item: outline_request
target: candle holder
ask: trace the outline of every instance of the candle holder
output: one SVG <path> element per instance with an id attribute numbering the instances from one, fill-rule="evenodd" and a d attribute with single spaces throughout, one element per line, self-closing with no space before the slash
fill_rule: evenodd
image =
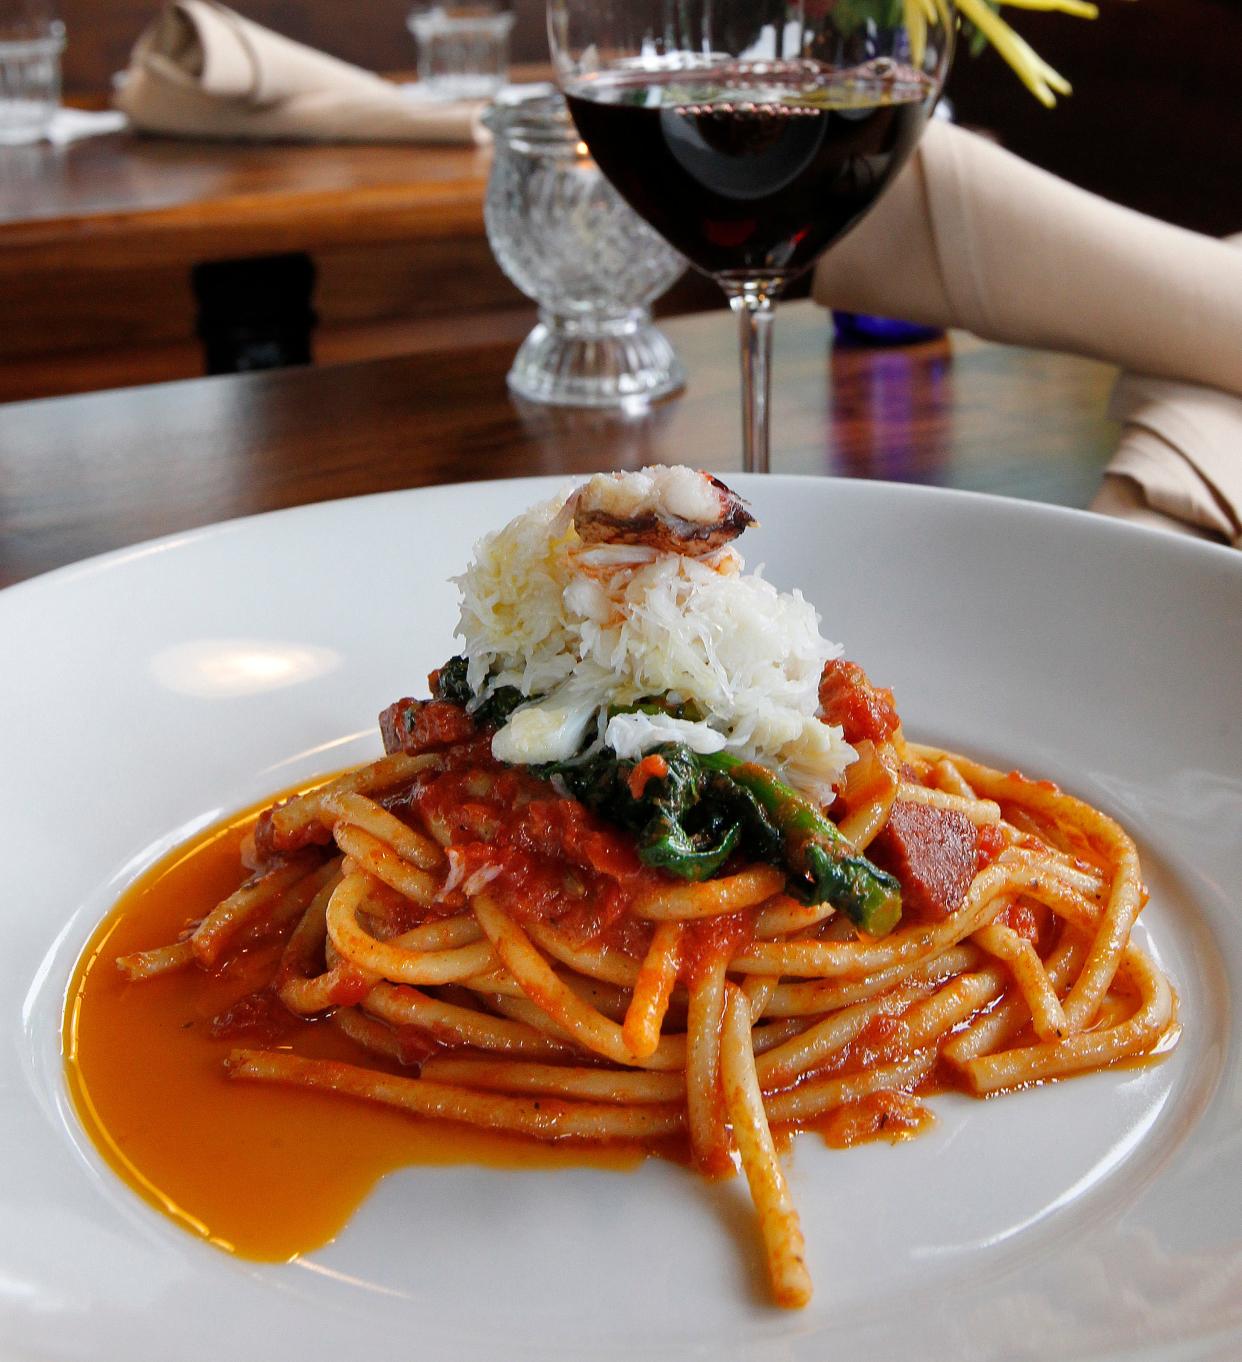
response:
<path id="1" fill-rule="evenodd" d="M 538 86 L 494 102 L 483 118 L 494 137 L 494 159 L 484 206 L 488 239 L 501 269 L 520 290 L 539 304 L 539 321 L 520 347 L 507 379 L 510 390 L 529 400 L 562 405 L 605 407 L 642 403 L 671 393 L 684 386 L 684 372 L 668 339 L 652 324 L 650 305 L 684 273 L 686 261 L 628 207 L 599 171 L 577 133 L 562 96 L 552 86 Z"/>

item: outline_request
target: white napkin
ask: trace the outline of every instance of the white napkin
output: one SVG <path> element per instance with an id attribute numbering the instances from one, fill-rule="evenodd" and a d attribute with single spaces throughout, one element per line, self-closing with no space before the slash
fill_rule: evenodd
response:
<path id="1" fill-rule="evenodd" d="M 86 138 L 122 130 L 128 121 L 122 113 L 108 110 L 102 111 L 85 110 L 69 107 L 62 107 L 56 110 L 44 135 L 45 140 L 55 145 L 64 145 Z"/>
<path id="2" fill-rule="evenodd" d="M 1133 514 L 1136 490 L 1147 517 L 1181 522 L 1193 531 L 1236 543 L 1242 524 L 1242 256 L 1225 243 L 1137 214 L 1070 185 L 962 129 L 933 121 L 913 159 L 867 219 L 820 261 L 813 294 L 825 306 L 907 319 L 929 325 L 965 327 L 991 340 L 1094 356 L 1127 369 L 1114 397 L 1113 413 L 1127 428 L 1107 483 L 1129 482 L 1129 489 L 1111 486 L 1096 509 Z"/>
<path id="3" fill-rule="evenodd" d="M 471 143 L 485 141 L 480 102 L 437 103 L 410 99 L 392 82 L 263 28 L 213 0 L 176 0 L 163 10 L 138 41 L 115 102 L 140 131 L 222 139 L 293 141 Z"/>

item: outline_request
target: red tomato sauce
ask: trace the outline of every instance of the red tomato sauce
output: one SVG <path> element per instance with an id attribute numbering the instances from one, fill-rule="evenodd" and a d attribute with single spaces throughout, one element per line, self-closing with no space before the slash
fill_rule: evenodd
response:
<path id="1" fill-rule="evenodd" d="M 222 1063 L 234 1045 L 272 1046 L 305 1055 L 385 1068 L 384 1062 L 347 1039 L 330 1021 L 302 1021 L 291 1016 L 264 990 L 280 948 L 257 946 L 211 974 L 196 967 L 143 982 L 130 982 L 116 970 L 116 957 L 170 942 L 243 882 L 239 845 L 256 818 L 253 810 L 197 838 L 156 865 L 131 888 L 94 935 L 77 966 L 69 991 L 63 1035 L 67 1082 L 80 1120 L 108 1164 L 131 1188 L 193 1233 L 249 1258 L 282 1261 L 330 1241 L 384 1173 L 409 1165 L 482 1164 L 513 1169 L 583 1165 L 630 1168 L 644 1157 L 639 1147 L 559 1148 L 439 1122 L 324 1093 L 228 1081 Z M 409 1059 L 426 1057 L 423 1040 L 412 1035 Z"/>
<path id="2" fill-rule="evenodd" d="M 551 921 L 580 944 L 603 939 L 610 945 L 640 955 L 645 943 L 644 934 L 618 930 L 632 898 L 663 883 L 658 875 L 640 864 L 628 834 L 600 820 L 577 800 L 556 795 L 549 783 L 512 768 L 507 768 L 476 752 L 467 762 L 430 777 L 418 786 L 409 801 L 423 818 L 448 830 L 460 870 L 457 893 L 445 900 L 445 908 L 461 909 L 467 897 L 461 888 L 482 872 L 487 873 L 486 890 L 518 922 Z"/>
<path id="3" fill-rule="evenodd" d="M 687 982 L 693 983 L 700 972 L 714 961 L 723 958 L 727 960 L 751 943 L 753 936 L 753 914 L 746 912 L 706 918 L 687 924 L 680 947 L 680 965 Z"/>
<path id="4" fill-rule="evenodd" d="M 922 1133 L 934 1123 L 934 1115 L 917 1097 L 901 1092 L 883 1090 L 842 1106 L 825 1118 L 818 1127 L 825 1141 L 830 1147 L 840 1149 L 852 1147 L 861 1143 L 879 1140 L 895 1143 L 912 1138 Z"/>

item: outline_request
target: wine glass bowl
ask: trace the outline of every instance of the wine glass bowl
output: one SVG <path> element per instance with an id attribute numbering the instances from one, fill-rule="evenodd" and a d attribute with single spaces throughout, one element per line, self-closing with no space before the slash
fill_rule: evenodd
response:
<path id="1" fill-rule="evenodd" d="M 575 123 L 597 164 L 636 211 L 697 268 L 719 280 L 742 324 L 744 465 L 751 471 L 766 471 L 771 313 L 779 293 L 868 212 L 912 152 L 943 85 L 952 50 L 954 21 L 949 0 L 613 0 L 549 0 L 549 31 L 558 74 Z"/>

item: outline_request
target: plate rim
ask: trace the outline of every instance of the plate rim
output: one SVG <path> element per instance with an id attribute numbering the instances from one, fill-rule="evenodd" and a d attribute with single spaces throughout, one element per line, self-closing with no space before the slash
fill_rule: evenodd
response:
<path id="1" fill-rule="evenodd" d="M 0 604 L 13 593 L 110 571 L 127 561 L 233 531 L 264 520 L 426 494 L 468 493 L 472 489 L 562 483 L 568 487 L 593 475 L 567 472 L 435 483 L 336 497 L 242 514 L 137 540 L 50 568 L 0 589 Z M 1101 514 L 1090 509 L 982 490 L 894 480 L 805 473 L 748 474 L 737 471 L 708 469 L 727 480 L 730 476 L 749 487 L 772 483 L 829 486 L 853 495 L 855 489 L 882 489 L 896 494 L 998 506 L 1022 515 L 1068 517 L 1067 523 L 1090 524 L 1106 535 L 1135 536 L 1149 544 L 1164 543 L 1173 553 L 1208 554 L 1222 562 L 1235 561 L 1242 573 L 1242 551 L 1198 537 Z"/>
<path id="2" fill-rule="evenodd" d="M 567 485 L 578 479 L 570 475 L 541 475 L 537 477 L 442 484 L 323 501 L 242 516 L 146 540 L 49 571 L 0 592 L 0 635 L 7 625 L 3 604 L 10 591 L 55 589 L 120 568 L 123 564 L 153 553 L 216 538 L 225 533 L 254 527 L 275 517 L 292 517 L 308 512 L 322 513 L 380 501 L 413 498 L 429 493 L 469 494 L 472 490 L 534 486 Z M 1091 525 L 1107 534 L 1120 533 L 1122 541 L 1138 544 L 1133 535 L 1145 536 L 1148 544 L 1163 540 L 1175 555 L 1189 552 L 1190 559 L 1216 563 L 1234 562 L 1229 571 L 1242 587 L 1242 559 L 1231 557 L 1233 551 L 1226 547 L 1169 535 L 1161 531 L 1110 520 L 1075 508 L 1023 501 L 987 493 L 892 482 L 821 478 L 813 475 L 779 474 L 768 476 L 772 482 L 830 484 L 881 491 L 896 489 L 899 495 L 988 504 L 1000 503 L 1011 513 L 1038 518 L 1050 515 L 1059 518 L 1068 512 L 1070 520 Z"/>

